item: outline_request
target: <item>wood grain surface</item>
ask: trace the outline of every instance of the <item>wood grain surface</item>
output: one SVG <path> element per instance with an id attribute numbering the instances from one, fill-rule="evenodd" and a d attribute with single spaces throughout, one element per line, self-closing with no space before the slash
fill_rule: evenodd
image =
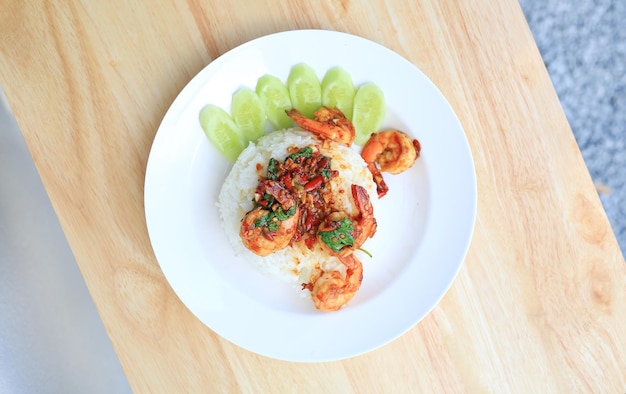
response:
<path id="1" fill-rule="evenodd" d="M 514 0 L 440 1 L 287 1 L 221 2 L 216 0 L 120 1 L 32 1 L 0 0 L 0 79 L 88 287 L 134 392 L 475 392 L 626 393 L 626 266 L 519 5 Z M 143 183 L 150 146 L 163 115 L 179 91 L 201 69 L 224 52 L 254 38 L 274 32 L 307 28 L 329 29 L 358 35 L 387 46 L 418 66 L 439 87 L 457 113 L 467 135 L 475 162 L 478 186 L 478 212 L 474 236 L 466 261 L 449 292 L 426 318 L 401 338 L 371 353 L 340 362 L 314 364 L 281 362 L 256 355 L 230 344 L 199 322 L 178 300 L 160 270 L 149 241 L 143 210 Z"/>

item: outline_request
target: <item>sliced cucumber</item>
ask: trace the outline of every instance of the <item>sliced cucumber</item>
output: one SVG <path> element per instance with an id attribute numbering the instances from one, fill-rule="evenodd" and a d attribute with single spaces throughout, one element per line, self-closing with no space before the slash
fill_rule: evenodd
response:
<path id="1" fill-rule="evenodd" d="M 350 120 L 352 119 L 353 111 L 353 105 L 355 93 L 355 88 L 350 74 L 345 70 L 339 67 L 335 67 L 328 70 L 324 76 L 321 83 L 322 93 L 322 105 L 331 108 L 337 108 L 343 112 L 346 117 Z"/>
<path id="2" fill-rule="evenodd" d="M 386 116 L 386 105 L 384 95 L 381 89 L 373 82 L 369 82 L 359 87 L 355 94 L 353 108 L 353 116 L 352 121 L 354 125 L 356 132 L 354 143 L 360 145 L 364 145 L 367 141 L 372 133 L 378 132 Z"/>
<path id="3" fill-rule="evenodd" d="M 318 110 L 322 105 L 321 90 L 321 84 L 314 70 L 306 64 L 302 63 L 292 67 L 288 76 L 287 85 L 292 105 L 297 110 L 307 117 L 314 118 L 314 112 Z"/>
<path id="4" fill-rule="evenodd" d="M 289 128 L 293 126 L 293 120 L 286 115 L 285 111 L 292 108 L 291 100 L 286 86 L 278 77 L 267 74 L 258 79 L 256 86 L 256 92 L 260 100 L 264 107 L 267 118 L 273 126 L 279 129 Z"/>
<path id="5" fill-rule="evenodd" d="M 208 104 L 200 110 L 199 119 L 201 126 L 208 138 L 223 156 L 233 163 L 247 144 L 241 132 L 235 122 L 227 112 L 220 108 L 212 104 Z"/>
<path id="6" fill-rule="evenodd" d="M 255 142 L 265 134 L 266 116 L 264 108 L 259 98 L 255 92 L 247 88 L 242 88 L 233 93 L 231 104 L 231 115 L 245 139 Z"/>

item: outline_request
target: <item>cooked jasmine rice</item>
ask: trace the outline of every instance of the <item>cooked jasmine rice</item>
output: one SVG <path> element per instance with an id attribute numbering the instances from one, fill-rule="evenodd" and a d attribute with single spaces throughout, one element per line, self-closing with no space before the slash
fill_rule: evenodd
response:
<path id="1" fill-rule="evenodd" d="M 253 197 L 258 181 L 258 176 L 266 174 L 268 161 L 272 158 L 282 161 L 288 155 L 287 148 L 294 147 L 301 148 L 311 145 L 319 145 L 321 153 L 331 159 L 331 169 L 339 171 L 339 176 L 331 179 L 336 209 L 352 215 L 357 213 L 352 199 L 351 185 L 356 184 L 364 187 L 368 192 L 375 211 L 376 197 L 376 186 L 365 163 L 358 153 L 344 145 L 332 142 L 323 144 L 309 132 L 291 129 L 272 132 L 259 140 L 256 144 L 251 143 L 240 155 L 224 182 L 219 197 L 218 205 L 223 227 L 236 255 L 251 263 L 263 272 L 284 282 L 292 284 L 299 288 L 302 283 L 308 282 L 312 270 L 318 265 L 324 270 L 343 270 L 344 268 L 337 258 L 331 256 L 316 242 L 313 251 L 306 247 L 303 240 L 265 257 L 258 256 L 244 246 L 239 235 L 241 220 L 247 212 L 253 208 Z"/>

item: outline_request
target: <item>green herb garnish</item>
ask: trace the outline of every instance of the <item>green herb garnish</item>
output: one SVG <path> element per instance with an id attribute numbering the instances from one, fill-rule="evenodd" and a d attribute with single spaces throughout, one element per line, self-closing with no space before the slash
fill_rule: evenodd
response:
<path id="1" fill-rule="evenodd" d="M 353 227 L 352 221 L 349 218 L 346 217 L 336 222 L 341 224 L 336 229 L 327 231 L 320 231 L 318 234 L 323 242 L 334 252 L 340 252 L 345 247 L 350 247 L 354 245 L 354 239 L 352 235 Z"/>
<path id="2" fill-rule="evenodd" d="M 361 251 L 370 257 L 371 258 L 373 258 L 373 255 L 368 251 L 362 248 L 359 248 L 357 249 Z"/>
<path id="3" fill-rule="evenodd" d="M 274 223 L 272 219 L 274 215 L 272 215 L 272 212 L 267 211 L 269 212 L 265 215 L 259 218 L 255 221 L 254 226 L 258 228 L 261 227 L 267 227 L 270 232 L 275 232 L 278 228 L 278 223 Z"/>
<path id="4" fill-rule="evenodd" d="M 267 172 L 267 178 L 271 180 L 277 180 L 277 168 L 278 160 L 274 159 L 275 158 L 270 158 L 268 165 Z"/>
<path id="5" fill-rule="evenodd" d="M 275 213 L 275 216 L 281 221 L 285 220 L 294 215 L 296 211 L 296 204 L 289 209 L 285 212 L 282 209 L 282 207 L 279 207 Z"/>
<path id="6" fill-rule="evenodd" d="M 295 163 L 297 158 L 302 157 L 308 158 L 309 157 L 313 154 L 313 148 L 309 146 L 302 149 L 297 152 L 290 155 L 286 157 L 285 161 L 287 161 L 287 159 L 292 159 Z"/>
<path id="7" fill-rule="evenodd" d="M 324 179 L 326 181 L 330 180 L 332 172 L 329 168 L 325 168 L 320 171 L 320 172 Z"/>
<path id="8" fill-rule="evenodd" d="M 254 224 L 255 227 L 266 227 L 269 232 L 276 232 L 280 226 L 280 222 L 287 219 L 291 217 L 295 214 L 296 210 L 296 206 L 295 205 L 288 209 L 285 213 L 280 206 L 275 212 L 269 212 L 265 215 L 257 219 Z"/>
<path id="9" fill-rule="evenodd" d="M 266 207 L 267 206 L 271 206 L 274 203 L 275 199 L 272 195 L 268 193 L 264 193 L 263 198 L 267 203 Z"/>

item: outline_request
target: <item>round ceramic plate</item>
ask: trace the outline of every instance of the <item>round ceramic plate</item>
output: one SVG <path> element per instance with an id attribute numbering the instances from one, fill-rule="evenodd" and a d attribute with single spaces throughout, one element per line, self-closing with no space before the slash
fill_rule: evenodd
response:
<path id="1" fill-rule="evenodd" d="M 374 42 L 348 34 L 322 30 L 301 30 L 274 34 L 250 41 L 226 53 L 211 63 L 193 78 L 174 101 L 161 123 L 151 149 L 145 180 L 145 211 L 150 240 L 162 271 L 176 294 L 195 316 L 215 332 L 235 344 L 255 353 L 282 360 L 313 362 L 344 359 L 368 352 L 397 338 L 415 325 L 433 308 L 448 289 L 463 262 L 473 231 L 476 208 L 476 183 L 473 162 L 466 137 L 455 114 L 441 93 L 420 70 L 396 53 Z M 236 257 L 222 230 L 216 205 L 221 186 L 232 165 L 222 157 L 205 136 L 198 121 L 199 110 L 209 102 L 229 110 L 232 93 L 241 87 L 254 88 L 258 78 L 267 73 L 286 80 L 291 67 L 303 62 L 313 67 L 321 79 L 328 69 L 339 65 L 350 73 L 356 86 L 370 81 L 376 83 L 384 92 L 389 111 L 382 127 L 402 129 L 422 143 L 422 156 L 411 169 L 399 175 L 384 175 L 391 191 L 378 202 L 376 216 L 379 225 L 375 237 L 367 241 L 366 248 L 375 257 L 363 259 L 364 276 L 361 288 L 347 307 L 332 313 L 316 311 L 310 298 L 301 298 L 293 288 L 260 273 L 248 262 Z"/>

